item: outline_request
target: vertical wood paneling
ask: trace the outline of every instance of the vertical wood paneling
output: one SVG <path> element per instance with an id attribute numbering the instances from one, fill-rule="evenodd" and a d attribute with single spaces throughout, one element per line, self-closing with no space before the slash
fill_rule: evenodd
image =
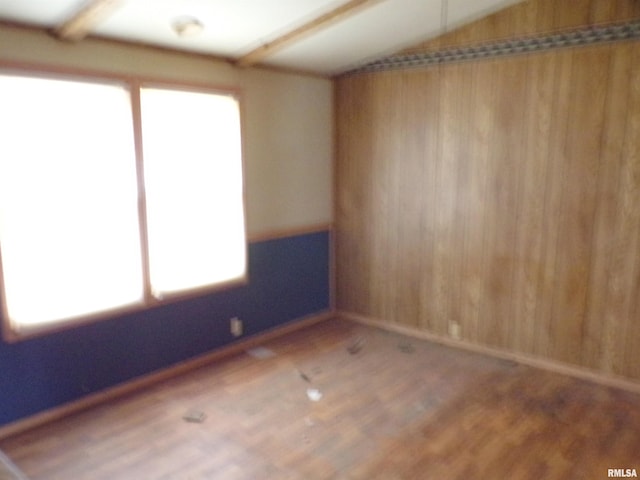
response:
<path id="1" fill-rule="evenodd" d="M 640 267 L 640 133 L 640 73 L 638 67 L 640 55 L 637 47 L 630 51 L 630 84 L 627 96 L 628 108 L 626 120 L 625 138 L 619 184 L 619 202 L 617 222 L 615 233 L 616 250 L 614 254 L 614 266 L 613 275 L 609 283 L 611 308 L 608 313 L 609 324 L 616 325 L 611 330 L 612 355 L 610 365 L 614 373 L 625 373 L 629 367 L 636 373 L 638 369 L 638 323 L 640 319 L 637 298 L 640 291 L 639 285 Z M 629 319 L 621 323 L 620 319 Z"/>
<path id="2" fill-rule="evenodd" d="M 631 85 L 629 100 L 629 116 L 627 120 L 627 139 L 625 155 L 629 165 L 629 171 L 626 188 L 632 193 L 631 204 L 635 205 L 633 223 L 628 226 L 628 231 L 633 232 L 634 240 L 630 262 L 634 269 L 626 296 L 631 299 L 627 315 L 628 321 L 625 333 L 624 357 L 622 374 L 627 374 L 635 378 L 640 378 L 640 362 L 637 357 L 640 344 L 640 51 L 636 44 L 631 61 L 632 66 Z"/>
<path id="3" fill-rule="evenodd" d="M 593 223 L 596 205 L 597 181 L 599 167 L 604 105 L 608 75 L 609 51 L 608 46 L 572 51 L 571 91 L 569 97 L 562 100 L 568 104 L 568 119 L 563 149 L 566 153 L 565 166 L 561 187 L 561 210 L 558 248 L 556 253 L 555 284 L 552 314 L 552 338 L 560 340 L 554 342 L 552 355 L 556 358 L 573 363 L 580 363 L 584 319 L 586 314 L 587 294 L 590 274 L 593 232 Z"/>
<path id="4" fill-rule="evenodd" d="M 396 139 L 396 135 L 402 134 L 394 108 L 394 103 L 398 100 L 394 94 L 394 74 L 383 75 L 375 82 L 376 88 L 375 92 L 378 104 L 375 110 L 375 123 L 377 127 L 374 142 L 375 147 L 373 152 L 374 170 L 374 212 L 381 218 L 396 218 L 395 204 L 396 198 L 393 189 L 402 159 L 393 156 Z M 390 280 L 396 278 L 394 264 L 398 251 L 396 240 L 398 225 L 391 222 L 384 222 L 373 230 L 374 246 L 371 254 L 375 259 L 374 263 L 375 267 L 373 274 L 373 302 L 376 314 L 383 318 L 395 318 L 394 311 L 398 306 L 395 294 L 399 288 L 409 288 L 406 284 L 402 286 Z"/>
<path id="5" fill-rule="evenodd" d="M 356 82 L 344 82 L 342 88 L 336 92 L 336 102 L 344 112 L 342 120 L 352 126 L 351 130 L 337 129 L 336 154 L 344 160 L 337 163 L 335 175 L 342 180 L 336 183 L 336 215 L 343 219 L 343 224 L 346 228 L 336 232 L 336 243 L 344 247 L 336 251 L 336 265 L 343 273 L 336 278 L 336 296 L 349 302 L 344 308 L 355 311 L 365 311 L 370 304 L 372 258 L 370 254 L 372 246 L 371 242 L 362 243 L 359 238 L 370 238 L 368 227 L 372 225 L 369 220 L 372 216 L 370 195 L 374 190 L 371 180 L 372 169 L 369 164 L 371 158 L 372 140 L 369 136 L 372 130 L 369 125 L 372 104 L 370 84 L 365 77 Z M 357 138 L 362 143 L 358 153 L 367 161 L 350 161 L 351 146 L 349 142 L 352 138 Z M 346 270 L 339 267 L 348 261 L 353 268 Z M 350 253 L 348 259 L 342 255 L 345 251 Z"/>
<path id="6" fill-rule="evenodd" d="M 478 160 L 472 142 L 460 142 L 458 138 L 473 138 L 476 134 L 474 118 L 469 112 L 469 106 L 476 102 L 478 90 L 476 83 L 482 76 L 476 74 L 477 64 L 467 64 L 461 71 L 458 114 L 463 116 L 460 134 L 453 140 L 457 147 L 457 191 L 455 227 L 456 237 L 453 256 L 457 261 L 457 278 L 461 287 L 455 300 L 456 314 L 455 320 L 461 327 L 463 335 L 478 335 L 478 317 L 469 318 L 473 308 L 472 304 L 480 305 L 478 288 L 477 267 L 479 258 L 475 258 L 476 253 L 471 251 L 475 246 L 476 241 L 480 240 L 476 205 L 484 200 L 484 172 L 486 168 L 482 158 Z"/>
<path id="7" fill-rule="evenodd" d="M 616 253 L 613 234 L 615 230 L 618 205 L 618 189 L 621 163 L 625 140 L 625 129 L 620 128 L 620 119 L 627 119 L 628 99 L 626 94 L 629 90 L 631 59 L 629 55 L 631 45 L 611 47 L 608 87 L 603 118 L 602 135 L 600 154 L 603 160 L 599 168 L 596 210 L 594 220 L 594 234 L 592 248 L 592 256 L 587 315 L 585 319 L 582 362 L 587 366 L 594 368 L 601 362 L 608 371 L 609 362 L 603 355 L 605 351 L 609 351 L 616 346 L 608 341 L 612 337 L 605 326 L 609 324 L 603 321 L 607 306 L 608 288 L 613 258 Z"/>
<path id="8" fill-rule="evenodd" d="M 522 144 L 523 116 L 525 111 L 520 104 L 512 99 L 522 98 L 526 83 L 526 63 L 521 59 L 511 59 L 506 62 L 498 60 L 493 60 L 493 87 L 492 96 L 495 122 L 493 126 L 490 150 L 491 159 L 488 172 L 490 180 L 489 189 L 490 195 L 486 196 L 487 222 L 487 240 L 485 250 L 489 255 L 486 266 L 487 284 L 484 306 L 484 322 L 493 326 L 482 340 L 486 344 L 501 347 L 511 344 L 513 333 L 512 315 L 513 285 L 515 270 L 515 253 L 518 218 L 517 212 L 520 181 Z"/>
<path id="9" fill-rule="evenodd" d="M 417 189 L 411 196 L 402 191 L 404 186 L 412 183 L 421 184 L 423 163 L 409 160 L 417 148 L 413 143 L 419 136 L 413 129 L 420 126 L 417 116 L 413 113 L 415 100 L 410 95 L 412 85 L 408 81 L 407 75 L 403 74 L 399 81 L 394 81 L 391 96 L 395 100 L 392 107 L 393 119 L 390 124 L 395 126 L 389 130 L 393 151 L 392 158 L 401 163 L 400 167 L 391 169 L 395 172 L 391 195 L 393 200 L 392 213 L 395 217 L 407 216 L 415 221 L 398 223 L 396 228 L 392 229 L 393 239 L 392 250 L 393 268 L 390 272 L 400 272 L 408 281 L 403 285 L 389 283 L 387 287 L 395 292 L 391 301 L 394 314 L 406 325 L 418 326 L 420 303 L 420 245 L 411 239 L 418 238 L 421 232 L 420 219 L 422 189 Z M 405 155 L 405 150 L 413 153 Z"/>
<path id="10" fill-rule="evenodd" d="M 438 313 L 433 299 L 436 294 L 435 269 L 435 258 L 434 251 L 437 233 L 437 210 L 436 206 L 437 178 L 437 162 L 439 147 L 439 125 L 440 76 L 437 70 L 427 72 L 410 72 L 411 82 L 408 87 L 421 94 L 414 98 L 413 105 L 418 106 L 417 110 L 419 117 L 411 119 L 417 140 L 416 154 L 421 158 L 424 178 L 420 183 L 419 194 L 422 200 L 419 223 L 421 227 L 421 234 L 418 250 L 420 257 L 420 311 L 419 326 L 425 330 L 436 331 Z"/>
<path id="11" fill-rule="evenodd" d="M 615 9 L 614 13 L 617 18 L 637 18 L 640 14 L 640 2 L 633 0 L 616 0 L 613 2 L 615 5 Z"/>
<path id="12" fill-rule="evenodd" d="M 554 74 L 550 102 L 552 113 L 551 126 L 548 139 L 546 186 L 544 194 L 545 207 L 544 208 L 542 273 L 538 291 L 537 319 L 538 325 L 534 333 L 534 352 L 539 355 L 546 356 L 552 356 L 555 338 L 552 334 L 553 330 L 553 297 L 556 287 L 555 281 L 558 245 L 561 238 L 560 234 L 562 205 L 562 184 L 566 163 L 566 153 L 564 149 L 564 141 L 570 121 L 568 103 L 566 99 L 570 96 L 571 88 L 570 77 L 572 58 L 570 52 L 562 52 L 558 54 L 551 54 Z"/>
<path id="13" fill-rule="evenodd" d="M 629 94 L 633 91 L 632 78 L 632 63 L 634 59 L 633 50 L 626 48 L 619 48 L 615 55 L 612 68 L 613 72 L 612 76 L 615 82 L 612 87 L 624 88 L 618 94 L 625 105 L 620 111 L 620 119 L 624 119 L 624 123 L 610 119 L 617 127 L 612 161 L 608 168 L 617 167 L 610 175 L 615 175 L 613 186 L 616 190 L 612 193 L 615 208 L 610 208 L 609 212 L 612 224 L 606 226 L 611 228 L 607 239 L 612 247 L 605 252 L 609 255 L 606 283 L 601 293 L 605 297 L 602 318 L 603 322 L 602 329 L 603 342 L 600 362 L 606 372 L 620 372 L 622 365 L 624 353 L 620 346 L 625 340 L 626 323 L 619 320 L 625 316 L 630 299 L 626 298 L 626 280 L 631 274 L 629 270 L 633 245 L 631 241 L 634 215 L 633 210 L 637 210 L 637 204 L 633 206 L 633 189 L 627 175 L 629 163 L 628 155 L 629 135 L 635 135 L 629 127 L 633 112 L 629 108 L 631 100 Z M 615 97 L 611 102 L 615 104 Z"/>
<path id="14" fill-rule="evenodd" d="M 436 236 L 436 270 L 434 279 L 437 283 L 438 325 L 437 332 L 447 333 L 449 321 L 461 324 L 460 290 L 450 290 L 450 285 L 461 284 L 462 260 L 461 251 L 463 247 L 464 235 L 464 223 L 466 206 L 462 197 L 460 182 L 464 183 L 468 159 L 466 155 L 467 142 L 460 142 L 459 138 L 466 138 L 469 134 L 469 120 L 465 113 L 473 83 L 470 65 L 458 65 L 449 70 L 446 81 L 442 81 L 440 99 L 440 148 L 437 160 L 436 205 L 437 213 L 437 231 L 444 234 Z"/>
<path id="15" fill-rule="evenodd" d="M 528 110 L 528 121 L 525 125 L 522 153 L 522 175 L 519 194 L 518 209 L 518 227 L 515 256 L 517 266 L 514 277 L 514 290 L 522 293 L 513 299 L 514 304 L 513 317 L 521 320 L 514 322 L 514 349 L 531 354 L 535 353 L 535 333 L 539 318 L 538 305 L 538 293 L 543 273 L 544 241 L 546 178 L 548 167 L 549 141 L 553 116 L 552 104 L 555 69 L 552 55 L 547 54 L 529 58 L 527 74 L 527 88 L 525 100 Z"/>
<path id="16" fill-rule="evenodd" d="M 574 27 L 577 25 L 585 25 L 589 23 L 590 11 L 592 0 L 573 0 L 561 2 L 554 1 L 554 15 L 553 19 L 552 30 L 560 30 Z"/>
<path id="17" fill-rule="evenodd" d="M 462 334 L 472 341 L 477 341 L 484 336 L 485 319 L 481 317 L 481 308 L 484 304 L 486 284 L 483 273 L 488 262 L 485 254 L 486 220 L 485 204 L 488 197 L 488 174 L 493 116 L 493 106 L 486 92 L 491 90 L 493 85 L 492 72 L 494 66 L 490 63 L 473 63 L 470 74 L 473 79 L 472 98 L 470 104 L 471 111 L 469 116 L 470 126 L 468 133 L 468 143 L 472 150 L 468 151 L 466 162 L 467 180 L 464 186 L 459 190 L 466 208 L 466 227 L 463 257 L 464 261 L 463 270 L 464 283 L 461 289 L 461 310 L 464 321 Z"/>
<path id="18" fill-rule="evenodd" d="M 449 320 L 460 323 L 458 291 L 450 290 L 450 285 L 459 283 L 459 233 L 457 214 L 458 148 L 462 143 L 456 140 L 465 136 L 466 123 L 461 117 L 465 92 L 464 74 L 468 66 L 458 65 L 450 69 L 446 81 L 442 81 L 440 97 L 440 136 L 439 149 L 436 161 L 436 198 L 435 205 L 437 234 L 434 246 L 434 271 L 436 315 L 436 333 L 447 333 L 447 324 Z"/>
<path id="19" fill-rule="evenodd" d="M 452 321 L 460 324 L 463 340 L 577 365 L 640 380 L 640 109 L 640 50 L 637 43 L 620 43 L 409 71 L 346 77 L 337 81 L 338 153 L 337 165 L 338 309 L 447 335 Z"/>
<path id="20" fill-rule="evenodd" d="M 589 11 L 589 24 L 595 24 L 606 23 L 617 16 L 616 9 L 616 3 L 620 2 L 609 1 L 607 2 L 591 2 L 592 4 Z"/>
<path id="21" fill-rule="evenodd" d="M 396 215 L 415 219 L 410 222 L 403 222 L 398 229 L 398 248 L 396 252 L 399 270 L 407 275 L 408 288 L 393 286 L 399 289 L 397 297 L 401 309 L 399 315 L 405 324 L 419 328 L 423 305 L 423 286 L 421 281 L 424 269 L 422 245 L 412 240 L 422 236 L 424 228 L 422 210 L 425 203 L 427 191 L 433 191 L 433 186 L 427 185 L 426 162 L 413 162 L 406 159 L 417 155 L 425 155 L 426 146 L 425 139 L 427 135 L 424 128 L 426 92 L 419 83 L 420 78 L 409 72 L 403 74 L 402 79 L 398 84 L 401 89 L 398 93 L 400 109 L 398 123 L 400 130 L 394 133 L 396 158 L 404 163 L 397 180 L 396 201 Z M 413 183 L 421 185 L 411 196 L 402 191 L 405 186 Z M 414 97 L 409 92 L 421 92 Z M 410 153 L 405 155 L 405 148 Z"/>

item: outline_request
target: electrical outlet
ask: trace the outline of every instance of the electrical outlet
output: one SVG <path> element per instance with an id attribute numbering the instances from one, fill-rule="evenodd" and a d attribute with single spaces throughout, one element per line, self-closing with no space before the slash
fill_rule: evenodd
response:
<path id="1" fill-rule="evenodd" d="M 448 329 L 449 329 L 449 336 L 454 339 L 456 340 L 460 340 L 461 336 L 461 328 L 459 323 L 454 321 L 450 321 Z"/>
<path id="2" fill-rule="evenodd" d="M 230 329 L 231 333 L 234 337 L 238 337 L 242 335 L 243 333 L 243 325 L 242 320 L 236 317 L 234 317 L 230 319 Z"/>

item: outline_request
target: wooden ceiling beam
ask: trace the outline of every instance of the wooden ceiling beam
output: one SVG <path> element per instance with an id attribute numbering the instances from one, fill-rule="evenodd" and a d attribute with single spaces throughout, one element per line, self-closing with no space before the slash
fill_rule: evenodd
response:
<path id="1" fill-rule="evenodd" d="M 237 66 L 247 67 L 255 64 L 267 57 L 298 41 L 303 38 L 336 22 L 342 20 L 376 4 L 383 0 L 350 0 L 344 4 L 328 12 L 323 14 L 300 26 L 284 34 L 279 37 L 256 48 L 238 59 L 236 62 Z"/>
<path id="2" fill-rule="evenodd" d="M 64 22 L 53 29 L 56 36 L 62 39 L 72 41 L 77 41 L 82 39 L 88 35 L 95 26 L 105 18 L 125 0 L 91 0 L 86 2 Z"/>

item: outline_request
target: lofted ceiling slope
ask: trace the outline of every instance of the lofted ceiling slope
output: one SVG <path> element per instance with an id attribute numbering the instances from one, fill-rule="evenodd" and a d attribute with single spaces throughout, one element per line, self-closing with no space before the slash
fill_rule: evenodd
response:
<path id="1" fill-rule="evenodd" d="M 88 36 L 97 36 L 226 58 L 243 66 L 260 64 L 330 76 L 343 72 L 433 37 L 516 3 L 520 0 L 210 0 L 0 0 L 0 21 L 52 30 L 61 40 L 79 41 Z"/>

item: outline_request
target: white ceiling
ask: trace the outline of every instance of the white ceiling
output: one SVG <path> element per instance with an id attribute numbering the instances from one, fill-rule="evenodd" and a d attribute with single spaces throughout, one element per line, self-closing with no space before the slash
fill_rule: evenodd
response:
<path id="1" fill-rule="evenodd" d="M 103 17 L 91 24 L 90 34 L 98 36 L 208 54 L 237 60 L 257 48 L 263 46 L 337 8 L 349 4 L 350 0 L 0 0 L 0 20 L 50 29 L 60 26 L 83 7 L 92 2 L 114 5 Z M 333 75 L 436 36 L 444 32 L 513 4 L 521 0 L 372 0 L 366 4 L 292 42 L 258 61 L 263 64 L 327 75 Z M 204 25 L 203 31 L 196 36 L 180 37 L 171 28 L 172 21 L 181 16 L 194 16 Z"/>

